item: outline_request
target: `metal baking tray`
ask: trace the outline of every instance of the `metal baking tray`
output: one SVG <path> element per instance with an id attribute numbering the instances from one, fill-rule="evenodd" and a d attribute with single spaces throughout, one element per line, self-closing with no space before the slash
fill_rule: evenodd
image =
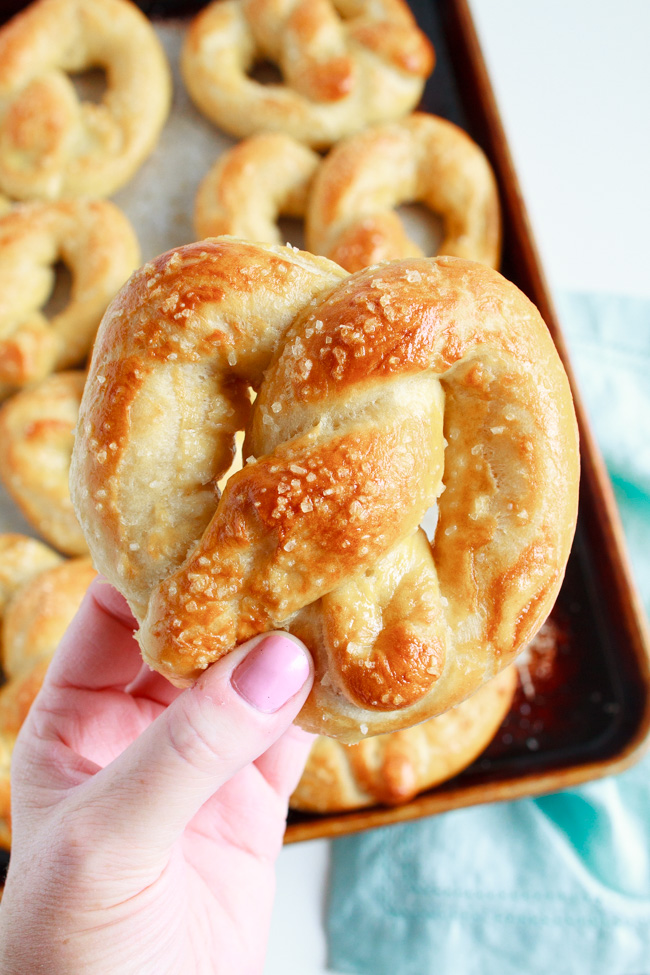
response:
<path id="1" fill-rule="evenodd" d="M 290 812 L 286 842 L 339 835 L 418 818 L 461 807 L 547 793 L 623 770 L 640 757 L 650 733 L 650 643 L 644 612 L 634 586 L 610 481 L 592 434 L 571 369 L 561 329 L 540 264 L 505 135 L 466 0 L 410 0 L 419 25 L 431 39 L 436 52 L 436 67 L 426 87 L 420 108 L 449 119 L 464 128 L 485 151 L 496 173 L 502 206 L 504 235 L 501 271 L 535 303 L 547 323 L 570 378 L 580 427 L 582 468 L 578 527 L 563 586 L 538 650 L 533 655 L 533 680 L 524 681 L 502 726 L 488 749 L 460 775 L 400 806 L 318 816 Z"/>

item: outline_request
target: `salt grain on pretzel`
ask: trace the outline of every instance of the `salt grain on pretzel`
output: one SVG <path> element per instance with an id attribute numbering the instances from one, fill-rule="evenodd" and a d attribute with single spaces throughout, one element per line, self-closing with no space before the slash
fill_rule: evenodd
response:
<path id="1" fill-rule="evenodd" d="M 190 95 L 203 114 L 227 131 L 241 138 L 263 131 L 280 131 L 314 147 L 325 147 L 371 123 L 400 117 L 416 106 L 433 65 L 433 53 L 427 37 L 420 32 L 406 3 L 399 0 L 219 0 L 206 7 L 191 24 L 182 53 L 181 68 Z M 283 77 L 283 84 L 263 84 L 249 76 L 258 62 L 266 60 L 278 65 Z"/>
<path id="2" fill-rule="evenodd" d="M 129 0 L 37 0 L 0 30 L 0 190 L 17 199 L 58 199 L 66 197 L 107 196 L 126 183 L 153 149 L 168 113 L 171 97 L 171 78 L 166 59 L 149 20 Z M 74 75 L 92 69 L 104 69 L 107 88 L 100 102 L 80 101 L 73 83 Z"/>
<path id="3" fill-rule="evenodd" d="M 24 204 L 16 206 L 0 220 L 0 382 L 4 396 L 15 388 L 38 381 L 51 372 L 79 364 L 89 352 L 99 321 L 109 302 L 140 261 L 139 246 L 129 221 L 113 203 L 98 200 Z M 56 281 L 56 264 L 62 262 L 70 272 L 70 295 L 64 307 L 48 319 L 42 311 Z"/>
<path id="4" fill-rule="evenodd" d="M 73 509 L 68 485 L 70 461 L 80 402 L 86 374 L 78 370 L 53 375 L 34 387 L 17 394 L 0 409 L 0 478 L 28 521 L 45 539 L 62 552 L 73 555 L 86 553 L 87 546 Z"/>
<path id="5" fill-rule="evenodd" d="M 449 709 L 512 661 L 545 619 L 559 590 L 575 527 L 578 472 L 577 432 L 568 382 L 550 336 L 535 307 L 511 284 L 486 266 L 451 258 L 405 260 L 347 275 L 334 264 L 290 249 L 221 238 L 178 248 L 146 266 L 113 301 L 100 331 L 81 411 L 71 474 L 73 500 L 96 565 L 127 597 L 140 623 L 139 637 L 146 662 L 181 685 L 195 679 L 208 665 L 254 634 L 284 626 L 304 639 L 316 658 L 316 683 L 300 717 L 303 726 L 349 741 L 408 726 Z M 233 436 L 250 408 L 242 470 L 230 478 L 220 499 L 216 483 L 231 461 Z M 440 512 L 433 546 L 417 525 L 436 500 Z M 259 392 L 251 409 L 244 392 L 249 384 Z"/>
<path id="6" fill-rule="evenodd" d="M 395 208 L 404 203 L 419 202 L 443 219 L 444 233 L 437 253 L 478 261 L 497 267 L 500 253 L 500 211 L 496 182 L 489 163 L 481 150 L 465 132 L 444 119 L 424 113 L 415 113 L 401 121 L 371 128 L 348 139 L 334 148 L 324 161 L 313 181 L 310 195 L 306 229 L 307 246 L 314 252 L 323 254 L 352 272 L 380 261 L 422 255 L 422 251 L 408 236 Z"/>

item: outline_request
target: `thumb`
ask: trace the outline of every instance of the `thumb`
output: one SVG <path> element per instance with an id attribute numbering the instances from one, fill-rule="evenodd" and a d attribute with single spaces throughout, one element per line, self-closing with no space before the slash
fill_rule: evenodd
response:
<path id="1" fill-rule="evenodd" d="M 236 773 L 263 754 L 289 727 L 305 701 L 313 681 L 313 666 L 309 653 L 300 641 L 284 633 L 276 633 L 249 641 L 207 669 L 195 685 L 182 692 L 120 756 L 86 782 L 85 805 L 98 803 L 100 810 L 110 806 L 111 830 L 136 849 L 156 851 L 170 847 L 203 804 Z"/>

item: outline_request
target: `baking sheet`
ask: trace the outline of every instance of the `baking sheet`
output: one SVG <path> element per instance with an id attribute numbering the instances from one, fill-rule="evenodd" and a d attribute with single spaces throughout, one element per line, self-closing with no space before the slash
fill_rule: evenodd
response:
<path id="1" fill-rule="evenodd" d="M 610 610 L 611 594 L 603 589 L 601 566 L 594 564 L 593 532 L 582 515 L 562 591 L 552 617 L 552 627 L 542 633 L 537 651 L 524 662 L 524 681 L 510 713 L 489 749 L 459 777 L 434 790 L 440 801 L 436 812 L 445 807 L 445 795 L 450 795 L 449 806 L 479 801 L 493 783 L 516 784 L 525 778 L 531 783 L 527 790 L 534 793 L 545 772 L 605 761 L 620 754 L 635 735 L 642 709 L 644 688 L 634 683 L 636 665 L 621 645 L 616 621 Z M 194 199 L 200 181 L 219 154 L 235 143 L 196 112 L 179 77 L 178 62 L 185 21 L 168 21 L 155 23 L 174 73 L 174 97 L 172 111 L 157 148 L 130 183 L 112 198 L 129 215 L 140 241 L 143 261 L 195 238 L 192 223 Z M 451 52 L 446 15 L 455 5 L 445 0 L 412 0 L 420 25 L 435 43 L 437 66 L 426 88 L 422 108 L 455 121 L 481 143 L 480 136 L 464 109 L 468 106 Z M 360 813 L 320 818 L 324 825 L 311 830 L 309 815 L 291 814 L 288 837 L 339 833 L 361 827 Z M 11 501 L 0 490 L 0 530 L 30 531 Z M 521 269 L 520 253 L 506 230 L 503 271 L 526 291 L 516 272 Z M 421 220 L 420 208 L 408 208 L 409 230 L 422 240 L 438 233 L 435 224 Z M 426 796 L 402 809 L 402 818 L 420 815 L 425 811 Z M 379 825 L 379 821 L 364 819 L 362 825 Z M 300 245 L 300 239 L 291 235 L 290 242 Z"/>

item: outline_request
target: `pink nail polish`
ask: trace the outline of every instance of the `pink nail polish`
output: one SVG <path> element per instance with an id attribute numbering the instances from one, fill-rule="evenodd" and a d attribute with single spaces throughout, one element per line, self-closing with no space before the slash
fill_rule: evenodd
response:
<path id="1" fill-rule="evenodd" d="M 231 678 L 231 683 L 240 696 L 256 709 L 264 713 L 272 713 L 280 709 L 303 685 L 308 678 L 310 669 L 308 659 L 304 651 L 293 641 L 279 634 L 273 634 L 257 644 L 237 666 Z"/>

